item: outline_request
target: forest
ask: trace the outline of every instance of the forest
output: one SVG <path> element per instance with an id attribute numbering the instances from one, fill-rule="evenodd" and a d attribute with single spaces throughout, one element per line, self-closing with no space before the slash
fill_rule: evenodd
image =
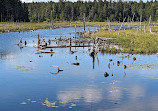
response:
<path id="1" fill-rule="evenodd" d="M 16 21 L 23 21 L 28 22 L 29 20 L 29 14 L 28 10 L 27 6 L 28 7 L 26 3 L 23 3 L 19 0 L 0 0 L 0 20 L 1 22 Z"/>
<path id="2" fill-rule="evenodd" d="M 46 2 L 39 2 L 27 3 L 23 3 L 19 0 L 0 0 L 0 12 L 1 16 L 0 20 L 3 21 L 24 21 L 29 22 L 27 21 L 34 22 L 41 22 L 48 21 L 46 22 L 55 21 L 76 21 L 83 20 L 84 16 L 86 19 L 86 21 L 93 22 L 97 21 L 98 22 L 110 21 L 115 22 L 120 22 L 127 21 L 125 22 L 132 21 L 148 21 L 151 15 L 151 20 L 153 21 L 157 21 L 158 19 L 158 1 L 149 1 L 145 2 L 141 1 L 128 1 L 130 2 L 120 0 L 116 2 L 116 1 L 99 0 L 89 1 L 84 1 L 86 2 L 81 1 L 73 2 L 61 0 L 58 1 L 60 2 L 52 2 L 54 1 Z"/>

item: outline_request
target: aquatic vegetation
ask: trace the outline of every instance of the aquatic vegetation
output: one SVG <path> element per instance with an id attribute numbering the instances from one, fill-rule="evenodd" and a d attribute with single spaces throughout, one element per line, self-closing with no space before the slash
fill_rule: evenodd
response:
<path id="1" fill-rule="evenodd" d="M 30 101 L 33 103 L 38 102 L 36 101 Z"/>
<path id="2" fill-rule="evenodd" d="M 114 47 L 110 48 L 111 47 L 105 47 L 103 46 L 99 48 L 99 50 L 102 54 L 103 53 L 105 52 L 114 54 L 122 52 L 121 51 L 121 49 L 118 49 Z"/>
<path id="3" fill-rule="evenodd" d="M 27 101 L 31 101 L 31 99 L 27 99 Z"/>
<path id="4" fill-rule="evenodd" d="M 158 64 L 157 63 L 153 64 L 155 63 L 151 64 L 126 64 L 128 68 L 129 67 L 132 69 L 151 69 L 158 68 Z"/>
<path id="5" fill-rule="evenodd" d="M 24 105 L 28 103 L 25 102 L 20 103 Z"/>
<path id="6" fill-rule="evenodd" d="M 49 101 L 47 97 L 44 101 L 45 102 L 41 102 L 41 99 L 40 99 L 36 101 L 37 100 L 26 99 L 27 102 L 23 101 L 25 102 L 19 103 L 23 105 L 24 105 L 28 103 L 31 104 L 31 103 L 35 103 L 39 104 L 39 103 L 43 106 L 54 108 L 63 107 L 74 108 L 72 107 L 78 106 L 76 104 L 68 101 L 60 101 L 62 102 L 58 101 L 56 101 L 52 102 L 54 101 Z M 58 104 L 60 105 L 57 105 Z"/>
<path id="7" fill-rule="evenodd" d="M 118 56 L 118 58 L 119 58 L 126 59 L 124 58 L 130 59 L 132 57 L 129 55 L 125 56 Z"/>
<path id="8" fill-rule="evenodd" d="M 154 79 L 158 79 L 158 77 L 154 76 L 149 76 L 149 78 Z"/>
<path id="9" fill-rule="evenodd" d="M 33 67 L 31 65 L 30 67 L 26 66 L 17 66 L 17 69 L 21 71 L 32 71 L 33 69 Z"/>
<path id="10" fill-rule="evenodd" d="M 52 107 L 57 108 L 59 106 L 56 106 L 56 102 L 50 102 L 47 98 L 44 103 L 41 104 L 44 105 L 48 107 Z"/>

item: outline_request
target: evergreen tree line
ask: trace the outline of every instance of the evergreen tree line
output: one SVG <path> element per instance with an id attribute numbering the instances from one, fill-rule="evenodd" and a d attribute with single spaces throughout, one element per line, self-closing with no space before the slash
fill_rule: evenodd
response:
<path id="1" fill-rule="evenodd" d="M 128 1 L 130 2 L 124 1 L 124 2 L 120 0 L 116 2 L 116 1 L 99 0 L 89 1 L 84 2 L 82 1 L 73 2 L 61 0 L 58 1 L 60 2 L 43 2 L 23 3 L 19 0 L 0 0 L 0 13 L 1 15 L 0 20 L 4 22 L 5 21 L 23 21 L 40 22 L 49 21 L 47 22 L 54 21 L 72 21 L 83 20 L 84 15 L 86 17 L 86 21 L 100 21 L 98 22 L 107 21 L 119 21 L 121 22 L 125 20 L 126 21 L 148 21 L 150 16 L 151 16 L 152 21 L 157 21 L 158 19 L 158 1 L 149 1 L 145 2 L 141 1 L 138 2 L 134 1 Z"/>
<path id="2" fill-rule="evenodd" d="M 158 1 L 149 1 L 145 2 L 141 1 L 138 2 L 134 1 L 128 1 L 130 2 L 124 1 L 124 2 L 120 0 L 116 2 L 117 1 L 109 1 L 103 0 L 105 1 L 99 0 L 89 1 L 85 2 L 81 1 L 74 2 L 59 0 L 59 2 L 49 2 L 45 3 L 43 2 L 29 3 L 28 5 L 29 17 L 30 21 L 36 22 L 39 21 L 39 22 L 56 20 L 59 21 L 70 21 L 83 20 L 83 16 L 85 15 L 86 17 L 86 21 L 98 21 L 100 22 L 109 20 L 110 21 L 118 21 L 122 22 L 123 20 L 128 21 L 148 21 L 151 15 L 152 22 L 153 21 L 157 21 L 158 19 Z"/>
<path id="3" fill-rule="evenodd" d="M 29 21 L 28 12 L 28 8 L 27 4 L 23 3 L 19 0 L 0 0 L 0 22 L 16 21 L 24 21 L 28 22 Z"/>

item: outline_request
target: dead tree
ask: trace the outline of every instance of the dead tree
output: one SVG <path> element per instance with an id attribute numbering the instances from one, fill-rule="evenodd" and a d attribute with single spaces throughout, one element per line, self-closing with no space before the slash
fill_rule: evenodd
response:
<path id="1" fill-rule="evenodd" d="M 151 26 L 151 16 L 150 14 L 149 23 L 150 33 L 152 33 Z"/>
<path id="2" fill-rule="evenodd" d="M 142 14 L 140 17 L 140 29 L 142 32 L 142 21 L 141 23 L 142 19 Z"/>
<path id="3" fill-rule="evenodd" d="M 40 46 L 40 42 L 39 33 L 38 36 L 38 49 Z"/>
<path id="4" fill-rule="evenodd" d="M 108 27 L 109 25 L 108 30 L 111 34 L 111 27 L 110 20 L 107 19 L 108 23 Z"/>
<path id="5" fill-rule="evenodd" d="M 75 40 L 76 38 L 76 26 L 77 22 L 75 20 Z"/>
<path id="6" fill-rule="evenodd" d="M 83 19 L 83 30 L 85 33 L 85 23 L 86 21 L 85 14 L 84 12 Z"/>
<path id="7" fill-rule="evenodd" d="M 145 21 L 144 28 L 144 33 L 146 33 L 146 23 Z"/>
<path id="8" fill-rule="evenodd" d="M 51 14 L 50 23 L 50 28 L 53 29 L 53 19 L 52 12 L 51 10 Z"/>
<path id="9" fill-rule="evenodd" d="M 133 24 L 134 20 L 135 12 L 134 14 L 133 12 L 132 22 Z"/>

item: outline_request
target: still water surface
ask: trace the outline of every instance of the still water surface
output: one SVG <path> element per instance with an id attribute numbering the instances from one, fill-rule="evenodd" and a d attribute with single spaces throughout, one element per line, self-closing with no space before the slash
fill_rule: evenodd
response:
<path id="1" fill-rule="evenodd" d="M 69 33 L 74 32 L 74 28 L 59 28 L 61 29 L 47 30 L 38 30 L 34 32 L 27 32 L 17 33 L 19 32 L 4 33 L 0 34 L 0 111 L 72 111 L 128 111 L 157 111 L 158 109 L 158 59 L 157 55 L 131 55 L 127 57 L 128 54 L 105 54 L 98 53 L 94 60 L 89 55 L 88 48 L 74 48 L 70 49 L 77 52 L 73 54 L 70 53 L 69 48 L 55 49 L 52 57 L 50 54 L 42 54 L 43 57 L 39 58 L 39 54 L 35 54 L 36 50 L 33 46 L 34 42 L 32 40 L 37 41 L 37 37 L 38 33 L 41 37 L 48 39 L 53 39 L 61 34 L 63 38 L 75 36 Z M 28 46 L 21 49 L 17 46 L 15 44 L 19 42 L 20 38 L 29 41 Z M 57 72 L 57 68 L 49 66 L 56 65 L 65 70 L 57 74 L 51 74 Z M 71 64 L 75 62 L 79 62 L 80 64 L 78 67 Z M 106 79 L 104 76 L 105 71 L 110 74 Z M 82 27 L 78 27 L 76 31 L 82 31 Z M 117 61 L 121 61 L 120 66 L 117 66 Z M 133 61 L 133 57 L 137 57 L 137 61 Z M 125 64 L 127 65 L 127 70 L 122 66 Z M 90 30 L 95 30 L 95 27 L 90 27 Z M 109 59 L 113 59 L 113 61 L 109 63 Z M 76 61 L 75 56 L 78 56 L 77 60 Z"/>

